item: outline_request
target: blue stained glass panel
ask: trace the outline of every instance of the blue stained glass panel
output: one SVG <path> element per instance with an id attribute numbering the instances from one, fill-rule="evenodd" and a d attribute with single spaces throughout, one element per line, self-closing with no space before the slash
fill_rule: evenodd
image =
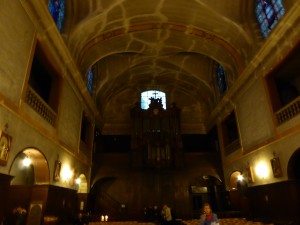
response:
<path id="1" fill-rule="evenodd" d="M 65 14 L 65 0 L 49 0 L 48 4 L 48 8 L 52 17 L 56 24 L 59 31 L 61 32 L 64 18 Z"/>
<path id="2" fill-rule="evenodd" d="M 220 94 L 222 95 L 226 92 L 227 88 L 226 74 L 224 68 L 220 65 L 218 65 L 217 70 L 217 83 L 219 90 Z"/>
<path id="3" fill-rule="evenodd" d="M 94 73 L 92 68 L 91 68 L 88 73 L 87 80 L 87 87 L 88 91 L 90 94 L 91 96 L 93 92 Z"/>
<path id="4" fill-rule="evenodd" d="M 284 14 L 284 8 L 281 0 L 255 0 L 255 15 L 259 25 L 262 36 L 266 38 L 268 36 L 271 31 L 276 25 L 280 19 Z"/>

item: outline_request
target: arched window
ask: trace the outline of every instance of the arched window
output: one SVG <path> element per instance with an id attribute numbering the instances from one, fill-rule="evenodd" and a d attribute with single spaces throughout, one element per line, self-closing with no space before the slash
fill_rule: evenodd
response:
<path id="1" fill-rule="evenodd" d="M 275 27 L 279 20 L 284 14 L 284 8 L 281 0 L 255 0 L 255 15 L 259 24 L 261 33 L 263 37 L 267 37 L 273 28 Z"/>
<path id="2" fill-rule="evenodd" d="M 217 67 L 217 84 L 219 91 L 220 95 L 222 95 L 226 92 L 227 88 L 227 80 L 225 71 L 223 67 L 219 64 Z"/>
<path id="3" fill-rule="evenodd" d="M 56 24 L 59 31 L 61 31 L 65 13 L 65 0 L 49 0 L 48 4 L 48 8 L 52 16 L 52 17 Z"/>
<path id="4" fill-rule="evenodd" d="M 94 73 L 94 72 L 93 68 L 90 68 L 90 69 L 87 76 L 87 85 L 86 83 L 88 91 L 91 96 L 93 92 Z"/>
<path id="5" fill-rule="evenodd" d="M 149 107 L 150 102 L 150 98 L 152 97 L 156 99 L 157 99 L 161 98 L 164 110 L 165 108 L 166 110 L 166 94 L 163 92 L 156 90 L 147 90 L 149 91 L 142 92 L 141 95 L 141 108 L 144 109 L 148 109 Z"/>

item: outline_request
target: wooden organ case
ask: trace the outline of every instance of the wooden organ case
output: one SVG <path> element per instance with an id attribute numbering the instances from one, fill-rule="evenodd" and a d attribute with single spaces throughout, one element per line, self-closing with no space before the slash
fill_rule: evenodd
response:
<path id="1" fill-rule="evenodd" d="M 133 124 L 131 147 L 132 158 L 131 156 L 133 166 L 162 168 L 167 168 L 173 166 L 178 166 L 182 164 L 182 145 L 180 127 L 180 110 L 174 102 L 168 109 L 164 109 L 161 98 L 150 98 L 149 108 L 147 110 L 141 109 L 138 103 L 132 108 L 131 112 L 132 126 Z"/>

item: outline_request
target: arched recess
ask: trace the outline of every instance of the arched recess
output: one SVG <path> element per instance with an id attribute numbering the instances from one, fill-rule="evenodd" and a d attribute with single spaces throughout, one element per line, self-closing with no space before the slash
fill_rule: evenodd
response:
<path id="1" fill-rule="evenodd" d="M 240 214 L 246 217 L 247 216 L 249 215 L 249 205 L 248 201 L 247 194 L 248 183 L 247 178 L 244 177 L 242 172 L 238 171 L 234 171 L 230 176 L 229 185 L 229 189 L 230 209 L 234 211 L 240 211 Z"/>
<path id="2" fill-rule="evenodd" d="M 289 160 L 287 170 L 288 179 L 291 180 L 295 180 L 299 182 L 300 184 L 300 149 L 297 149 L 292 155 Z"/>
<path id="3" fill-rule="evenodd" d="M 50 175 L 49 166 L 47 161 L 45 157 L 38 149 L 32 148 L 27 148 L 16 155 L 16 156 L 11 166 L 10 170 L 10 174 L 14 177 L 11 182 L 12 185 L 26 185 L 45 184 L 49 184 L 50 180 Z M 24 165 L 24 160 L 30 160 L 30 163 L 28 165 Z"/>
<path id="4" fill-rule="evenodd" d="M 235 210 L 240 210 L 241 196 L 241 191 L 244 190 L 243 186 L 245 182 L 247 183 L 245 179 L 241 180 L 238 179 L 241 177 L 242 177 L 242 172 L 238 171 L 235 171 L 231 173 L 229 180 L 229 201 L 230 209 Z"/>
<path id="5" fill-rule="evenodd" d="M 88 185 L 86 177 L 84 174 L 80 174 L 79 177 L 80 183 L 78 185 L 78 193 L 88 193 Z"/>
<path id="6" fill-rule="evenodd" d="M 77 196 L 79 204 L 79 208 L 80 212 L 86 212 L 87 208 L 88 196 L 88 183 L 85 175 L 84 174 L 80 174 L 78 178 L 76 180 L 77 186 L 78 184 Z"/>
<path id="7" fill-rule="evenodd" d="M 48 185 L 50 181 L 50 175 L 48 163 L 45 157 L 42 152 L 37 149 L 33 148 L 26 148 L 18 153 L 15 157 L 11 165 L 9 173 L 13 177 L 8 195 L 7 214 L 6 213 L 7 224 L 15 224 L 15 219 L 14 215 L 10 213 L 18 207 L 24 208 L 28 212 L 26 217 L 22 217 L 22 221 L 25 225 L 26 219 L 27 219 L 28 224 L 33 224 L 31 220 L 39 221 L 42 217 L 42 208 L 41 204 L 47 204 L 47 197 Z M 39 200 L 40 204 L 36 204 L 33 202 L 37 202 Z"/>
<path id="8" fill-rule="evenodd" d="M 233 191 L 237 190 L 238 182 L 238 177 L 242 175 L 243 174 L 239 171 L 237 171 L 233 172 L 230 176 L 229 185 L 229 190 L 232 191 Z"/>
<path id="9" fill-rule="evenodd" d="M 298 148 L 292 155 L 289 160 L 288 163 L 287 167 L 288 183 L 288 193 L 286 194 L 286 198 L 289 201 L 285 203 L 291 205 L 293 209 L 290 211 L 293 211 L 295 215 L 299 215 L 300 208 L 300 148 Z M 299 216 L 298 217 L 298 219 L 295 219 L 299 222 L 294 224 L 299 224 L 300 219 Z"/>

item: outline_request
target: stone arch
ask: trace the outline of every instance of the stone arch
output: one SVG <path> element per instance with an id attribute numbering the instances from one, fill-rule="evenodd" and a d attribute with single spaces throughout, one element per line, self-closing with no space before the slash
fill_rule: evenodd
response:
<path id="1" fill-rule="evenodd" d="M 11 182 L 12 185 L 24 185 L 45 184 L 50 184 L 50 172 L 48 163 L 43 153 L 39 150 L 35 148 L 26 148 L 17 154 L 12 162 L 10 170 L 10 174 L 14 177 Z M 30 165 L 26 166 L 23 163 L 26 158 L 31 160 Z"/>
<path id="2" fill-rule="evenodd" d="M 99 213 L 101 210 L 103 213 L 103 210 L 101 206 L 101 202 L 105 197 L 107 192 L 111 185 L 115 182 L 117 178 L 115 177 L 111 177 L 107 176 L 109 177 L 104 177 L 97 179 L 91 187 L 88 198 L 88 202 L 89 206 L 88 205 L 89 211 L 91 211 L 93 213 Z"/>
<path id="3" fill-rule="evenodd" d="M 229 202 L 228 202 L 231 210 L 242 211 L 241 205 L 246 205 L 244 211 L 246 211 L 247 205 L 247 200 L 245 197 L 244 199 L 248 185 L 247 179 L 244 176 L 243 180 L 239 180 L 238 178 L 239 176 L 243 176 L 243 172 L 237 170 L 232 172 L 229 178 Z"/>
<path id="4" fill-rule="evenodd" d="M 300 182 L 300 148 L 293 153 L 288 162 L 287 173 L 289 181 L 290 180 L 296 180 Z"/>
<path id="5" fill-rule="evenodd" d="M 80 174 L 78 178 L 79 178 L 80 182 L 78 185 L 78 193 L 88 193 L 88 185 L 86 177 L 84 174 Z"/>
<path id="6" fill-rule="evenodd" d="M 237 190 L 238 182 L 238 176 L 241 176 L 242 174 L 243 173 L 239 171 L 235 171 L 231 173 L 229 180 L 229 189 L 230 191 L 235 190 Z"/>

